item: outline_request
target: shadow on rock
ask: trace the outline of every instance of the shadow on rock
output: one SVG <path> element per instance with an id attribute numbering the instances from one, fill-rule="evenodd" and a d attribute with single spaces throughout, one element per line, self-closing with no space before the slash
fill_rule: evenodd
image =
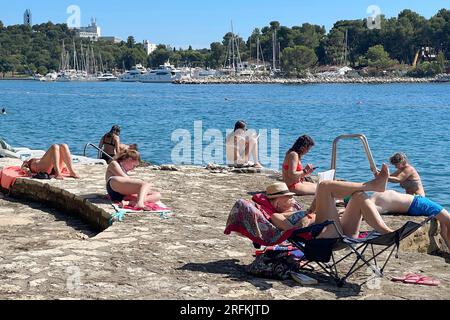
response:
<path id="1" fill-rule="evenodd" d="M 65 223 L 69 227 L 73 229 L 88 238 L 91 238 L 96 236 L 100 233 L 92 228 L 92 227 L 85 223 L 79 218 L 75 216 L 69 215 L 54 209 L 51 209 L 42 204 L 36 202 L 28 201 L 22 201 L 11 198 L 6 199 L 12 203 L 14 203 L 22 205 L 26 205 L 34 209 L 39 210 L 53 216 L 55 219 L 55 223 L 60 221 Z"/>
<path id="2" fill-rule="evenodd" d="M 240 282 L 246 281 L 262 291 L 268 290 L 273 288 L 273 284 L 270 282 L 279 281 L 289 288 L 293 288 L 300 285 L 292 280 L 280 280 L 255 277 L 247 273 L 245 265 L 238 264 L 239 260 L 233 259 L 202 263 L 189 263 L 178 269 L 181 270 L 206 273 L 227 275 L 227 278 L 233 281 Z M 326 291 L 335 294 L 337 298 L 344 298 L 356 296 L 361 292 L 361 286 L 353 283 L 346 283 L 344 287 L 340 288 L 336 286 L 334 280 L 320 273 L 307 273 L 319 281 L 319 285 L 303 286 Z"/>
<path id="3" fill-rule="evenodd" d="M 251 284 L 260 290 L 267 290 L 272 288 L 274 286 L 272 284 L 266 281 L 266 279 L 251 277 L 246 271 L 246 266 L 238 264 L 239 260 L 234 259 L 202 263 L 189 263 L 178 269 L 181 270 L 199 272 L 215 274 L 220 274 L 227 275 L 227 278 L 233 281 L 240 282 L 244 281 Z"/>

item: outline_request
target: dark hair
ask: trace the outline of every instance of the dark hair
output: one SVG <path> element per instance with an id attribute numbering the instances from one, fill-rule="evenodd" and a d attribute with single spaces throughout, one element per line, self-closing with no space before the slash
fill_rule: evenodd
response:
<path id="1" fill-rule="evenodd" d="M 132 144 L 130 145 L 129 145 L 128 149 L 131 150 L 139 151 L 138 146 L 137 144 Z"/>
<path id="2" fill-rule="evenodd" d="M 245 130 L 247 126 L 246 122 L 242 120 L 238 121 L 237 121 L 235 125 L 234 131 L 236 131 L 240 129 Z"/>
<path id="3" fill-rule="evenodd" d="M 111 135 L 113 134 L 120 135 L 121 129 L 119 125 L 114 125 L 111 129 L 109 133 Z"/>
<path id="4" fill-rule="evenodd" d="M 114 158 L 115 161 L 120 162 L 128 159 L 132 159 L 137 161 L 140 162 L 141 160 L 141 158 L 139 152 L 135 150 L 126 149 L 126 150 L 121 152 L 117 155 Z"/>
<path id="5" fill-rule="evenodd" d="M 407 154 L 401 153 L 395 153 L 390 159 L 390 163 L 395 166 L 395 165 L 408 163 L 408 159 L 406 155 Z"/>
<path id="6" fill-rule="evenodd" d="M 315 145 L 314 141 L 313 140 L 310 136 L 306 135 L 302 135 L 304 136 L 299 137 L 293 146 L 289 149 L 288 153 L 293 152 L 295 152 L 299 154 L 299 155 L 303 155 L 306 151 Z"/>

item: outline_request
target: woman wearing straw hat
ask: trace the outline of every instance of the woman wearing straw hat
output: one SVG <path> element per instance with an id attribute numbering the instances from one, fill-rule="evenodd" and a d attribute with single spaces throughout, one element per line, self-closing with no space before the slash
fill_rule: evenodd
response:
<path id="1" fill-rule="evenodd" d="M 316 195 L 316 209 L 315 216 L 304 212 L 295 212 L 293 205 L 296 201 L 293 199 L 294 193 L 290 191 L 285 183 L 277 183 L 268 187 L 266 193 L 271 205 L 276 212 L 271 214 L 269 219 L 276 227 L 282 230 L 288 230 L 299 226 L 303 227 L 315 223 L 322 223 L 330 220 L 334 221 L 339 231 L 347 236 L 355 238 L 359 237 L 359 230 L 363 217 L 367 224 L 368 224 L 378 232 L 382 234 L 389 233 L 393 231 L 385 224 L 376 207 L 365 192 L 385 192 L 389 174 L 389 170 L 387 165 L 383 164 L 383 168 L 374 180 L 364 183 L 347 182 L 337 181 L 325 181 L 320 183 Z M 337 211 L 335 203 L 335 198 L 343 198 L 350 195 L 352 196 L 350 201 L 342 215 Z M 319 238 L 334 238 L 338 235 L 335 229 L 326 227 Z"/>
<path id="2" fill-rule="evenodd" d="M 271 211 L 276 211 L 270 215 L 271 222 L 278 228 L 282 230 L 288 230 L 297 227 L 305 227 L 314 222 L 314 218 L 312 214 L 308 214 L 304 211 L 298 211 L 296 206 L 297 202 L 294 198 L 295 194 L 289 190 L 286 184 L 282 182 L 278 182 L 267 187 L 266 192 L 266 196 L 272 206 Z"/>

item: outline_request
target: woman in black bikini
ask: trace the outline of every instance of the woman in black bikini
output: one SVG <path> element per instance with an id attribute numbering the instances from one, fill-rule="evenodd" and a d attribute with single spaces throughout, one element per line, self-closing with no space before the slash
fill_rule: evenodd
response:
<path id="1" fill-rule="evenodd" d="M 136 208 L 145 210 L 149 210 L 145 205 L 146 202 L 157 203 L 161 198 L 161 194 L 150 189 L 151 185 L 141 180 L 133 179 L 128 176 L 127 172 L 132 170 L 138 166 L 140 162 L 140 156 L 138 152 L 134 150 L 126 150 L 117 155 L 112 162 L 108 166 L 105 177 L 107 182 L 106 186 L 108 194 L 113 202 L 120 202 L 124 200 L 126 196 L 138 194 Z"/>
<path id="2" fill-rule="evenodd" d="M 100 149 L 102 150 L 111 157 L 111 158 L 102 153 L 101 155 L 101 159 L 103 159 L 109 163 L 113 160 L 110 159 L 119 154 L 121 145 L 120 140 L 120 133 L 121 129 L 118 125 L 114 125 L 108 133 L 104 135 L 100 141 L 99 146 Z"/>

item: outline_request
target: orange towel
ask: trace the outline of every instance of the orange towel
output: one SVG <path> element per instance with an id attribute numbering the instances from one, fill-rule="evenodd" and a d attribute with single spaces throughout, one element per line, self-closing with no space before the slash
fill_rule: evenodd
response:
<path id="1" fill-rule="evenodd" d="M 1 170 L 0 175 L 0 180 L 2 188 L 9 190 L 11 187 L 15 182 L 17 178 L 22 177 L 27 177 L 30 175 L 25 171 L 20 168 L 22 167 L 13 166 L 9 166 L 11 167 L 6 167 Z"/>

